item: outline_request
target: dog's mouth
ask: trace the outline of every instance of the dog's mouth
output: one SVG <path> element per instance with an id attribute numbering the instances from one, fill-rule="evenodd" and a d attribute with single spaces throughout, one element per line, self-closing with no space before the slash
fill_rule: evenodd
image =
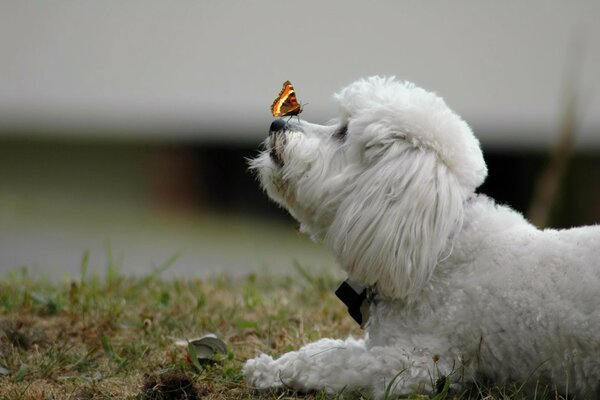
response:
<path id="1" fill-rule="evenodd" d="M 286 142 L 286 137 L 285 133 L 280 131 L 281 132 L 272 133 L 269 137 L 267 143 L 271 160 L 279 167 L 283 167 L 284 163 L 283 158 L 283 153 Z"/>

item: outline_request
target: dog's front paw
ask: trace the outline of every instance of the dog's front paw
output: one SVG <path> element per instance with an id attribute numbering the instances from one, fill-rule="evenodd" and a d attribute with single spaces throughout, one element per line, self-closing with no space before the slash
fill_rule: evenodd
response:
<path id="1" fill-rule="evenodd" d="M 262 390 L 270 388 L 278 388 L 283 386 L 283 383 L 279 376 L 280 372 L 279 368 L 275 364 L 274 360 L 270 355 L 262 354 L 257 357 L 246 362 L 243 368 L 243 373 L 247 383 L 251 386 L 257 389 Z"/>

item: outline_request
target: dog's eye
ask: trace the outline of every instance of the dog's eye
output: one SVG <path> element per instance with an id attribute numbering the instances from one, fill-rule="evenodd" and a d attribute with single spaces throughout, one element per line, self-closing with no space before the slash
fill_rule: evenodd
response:
<path id="1" fill-rule="evenodd" d="M 342 140 L 346 137 L 347 133 L 347 125 L 343 125 L 338 129 L 336 130 L 332 136 L 336 139 L 341 140 Z"/>

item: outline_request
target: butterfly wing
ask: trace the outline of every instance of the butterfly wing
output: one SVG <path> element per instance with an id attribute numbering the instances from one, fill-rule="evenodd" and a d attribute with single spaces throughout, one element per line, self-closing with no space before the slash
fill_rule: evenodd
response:
<path id="1" fill-rule="evenodd" d="M 276 117 L 298 115 L 302 111 L 302 107 L 298 101 L 293 87 L 289 81 L 283 83 L 283 87 L 280 93 L 273 103 L 271 107 L 272 115 Z"/>

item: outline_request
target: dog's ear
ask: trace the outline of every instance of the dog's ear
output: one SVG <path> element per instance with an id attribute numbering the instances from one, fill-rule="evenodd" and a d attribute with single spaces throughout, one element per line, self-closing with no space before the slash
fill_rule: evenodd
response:
<path id="1" fill-rule="evenodd" d="M 365 284 L 374 285 L 384 297 L 412 302 L 429 280 L 437 264 L 451 252 L 453 236 L 461 225 L 466 191 L 457 181 L 454 175 L 433 151 L 398 141 L 385 151 L 378 160 L 364 170 L 351 185 L 340 206 L 325 240 L 333 249 L 340 262 L 352 279 Z"/>

